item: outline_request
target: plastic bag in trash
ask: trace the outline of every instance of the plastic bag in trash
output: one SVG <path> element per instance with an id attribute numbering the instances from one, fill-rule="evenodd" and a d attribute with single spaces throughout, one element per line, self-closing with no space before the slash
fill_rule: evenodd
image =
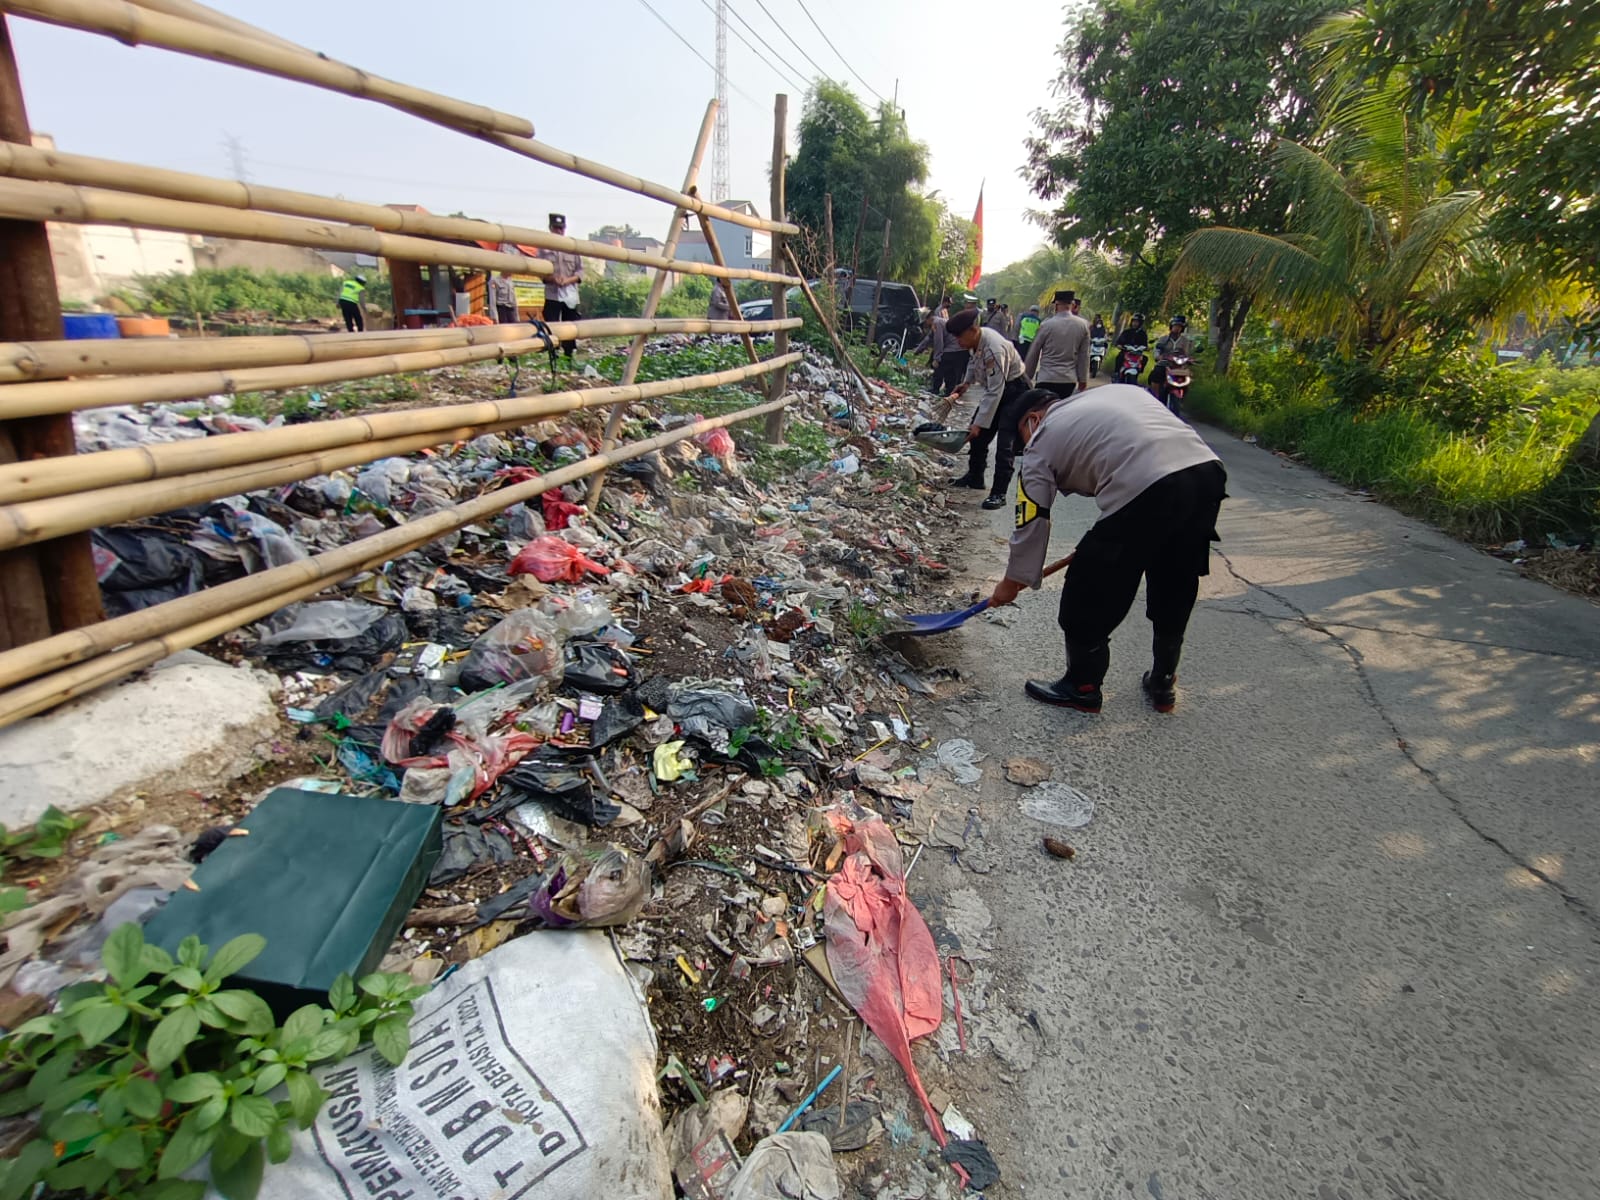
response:
<path id="1" fill-rule="evenodd" d="M 736 452 L 735 445 L 732 437 L 725 428 L 717 428 L 700 435 L 696 439 L 711 455 L 725 463 L 734 457 Z"/>
<path id="2" fill-rule="evenodd" d="M 974 765 L 985 757 L 977 751 L 973 742 L 967 739 L 950 739 L 940 744 L 937 750 L 937 761 L 957 783 L 969 785 L 978 783 L 982 778 L 982 771 Z"/>
<path id="3" fill-rule="evenodd" d="M 320 1087 L 333 1094 L 311 1130 L 294 1132 L 292 1157 L 265 1172 L 259 1200 L 329 1200 L 346 1197 L 520 1197 L 524 1200 L 581 1200 L 671 1197 L 673 1188 L 662 1136 L 662 1115 L 655 1077 L 657 1046 L 644 997 L 604 934 L 532 932 L 465 964 L 418 1001 L 411 1023 L 413 1053 L 407 1067 L 389 1067 L 371 1047 L 314 1070 Z"/>
<path id="4" fill-rule="evenodd" d="M 1030 790 L 1021 797 L 1020 807 L 1024 815 L 1036 820 L 1070 829 L 1082 827 L 1092 819 L 1095 807 L 1093 800 L 1083 792 L 1058 781 L 1047 781 Z"/>
<path id="5" fill-rule="evenodd" d="M 679 722 L 696 717 L 702 718 L 710 724 L 731 731 L 754 723 L 757 713 L 756 706 L 745 696 L 726 689 L 707 688 L 681 688 L 674 690 L 667 706 L 667 713 Z"/>
<path id="6" fill-rule="evenodd" d="M 520 609 L 510 614 L 478 638 L 461 664 L 460 683 L 465 690 L 480 691 L 501 683 L 538 679 L 554 684 L 561 679 L 565 669 L 561 635 L 553 620 L 535 609 Z"/>
<path id="7" fill-rule="evenodd" d="M 541 581 L 547 583 L 558 581 L 580 582 L 586 572 L 604 576 L 610 573 L 608 568 L 589 559 L 573 545 L 557 537 L 546 535 L 533 539 L 517 554 L 509 568 L 509 574 L 532 574 Z"/>
<path id="8" fill-rule="evenodd" d="M 612 844 L 596 860 L 564 853 L 559 864 L 530 899 L 530 910 L 553 928 L 590 928 L 625 924 L 637 915 L 649 895 L 649 873 L 644 861 L 621 847 Z"/>
<path id="9" fill-rule="evenodd" d="M 604 642 L 594 641 L 573 641 L 566 645 L 566 665 L 563 681 L 564 686 L 586 692 L 611 695 L 627 690 L 634 682 L 631 661 L 627 655 Z"/>
<path id="10" fill-rule="evenodd" d="M 751 1152 L 727 1194 L 727 1200 L 843 1200 L 829 1139 L 818 1133 L 786 1132 L 763 1138 Z"/>
<path id="11" fill-rule="evenodd" d="M 584 589 L 573 595 L 551 594 L 544 597 L 539 604 L 540 610 L 555 618 L 557 627 L 566 637 L 580 637 L 597 632 L 610 624 L 615 617 L 609 606 L 589 589 Z"/>
<path id="12" fill-rule="evenodd" d="M 92 530 L 93 559 L 108 616 L 119 616 L 199 591 L 204 583 L 203 565 L 200 556 L 194 549 L 168 534 L 152 529 L 111 528 Z"/>
<path id="13" fill-rule="evenodd" d="M 396 489 L 410 478 L 411 467 L 407 460 L 399 458 L 385 458 L 372 463 L 360 472 L 356 480 L 356 488 L 369 500 L 381 507 L 387 508 L 393 506 L 397 498 Z"/>
<path id="14" fill-rule="evenodd" d="M 421 694 L 408 703 L 390 722 L 383 735 L 382 752 L 384 759 L 393 764 L 410 766 L 427 764 L 438 754 L 445 753 L 439 746 L 456 725 L 456 714 L 452 707 L 440 704 Z"/>
<path id="15" fill-rule="evenodd" d="M 345 640 L 356 637 L 384 617 L 386 610 L 378 606 L 352 601 L 323 601 L 296 605 L 282 610 L 271 619 L 269 631 L 258 640 L 258 647 L 267 647 L 293 642 Z"/>
<path id="16" fill-rule="evenodd" d="M 566 766 L 544 760 L 525 760 L 502 777 L 502 787 L 512 789 L 550 808 L 560 817 L 591 827 L 610 825 L 620 814 L 621 808 L 602 796 L 597 796 L 588 778 Z M 521 803 L 520 795 L 514 803 Z"/>

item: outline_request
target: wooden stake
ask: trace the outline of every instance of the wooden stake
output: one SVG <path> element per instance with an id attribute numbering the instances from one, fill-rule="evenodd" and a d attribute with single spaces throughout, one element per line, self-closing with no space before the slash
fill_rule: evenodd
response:
<path id="1" fill-rule="evenodd" d="M 284 50 L 282 41 L 242 36 L 220 27 L 151 10 L 120 0 L 6 0 L 5 7 L 18 15 L 112 37 L 129 45 L 150 45 L 310 84 L 335 92 L 372 100 L 501 146 L 526 157 L 630 191 L 748 227 L 788 233 L 799 232 L 795 226 L 768 221 L 708 202 L 533 140 L 531 122 L 480 106 L 388 81 L 306 50 Z"/>
<path id="2" fill-rule="evenodd" d="M 773 152 L 771 171 L 771 211 L 774 221 L 786 221 L 786 145 L 787 95 L 780 93 L 775 96 Z M 768 416 L 765 432 L 767 440 L 772 443 L 782 443 L 784 438 L 784 408 L 778 407 Z M 783 321 L 787 316 L 787 291 L 784 285 L 774 284 L 772 318 Z M 775 401 L 784 394 L 787 384 L 787 371 L 780 369 L 772 375 L 768 396 Z M 772 233 L 770 266 L 783 261 L 784 234 L 778 230 Z M 788 333 L 781 329 L 774 337 L 774 354 L 782 357 L 788 353 Z"/>
<path id="3" fill-rule="evenodd" d="M 492 433 L 508 431 L 529 423 L 520 415 L 470 423 L 457 416 L 454 424 L 442 424 L 436 419 L 406 423 L 407 412 L 395 414 L 406 432 L 386 437 L 344 442 L 324 449 L 297 449 L 164 479 L 155 479 L 0 506 L 0 549 L 42 541 L 76 531 L 122 522 L 230 495 L 241 494 L 317 476 L 348 467 Z M 795 360 L 786 358 L 692 379 L 732 382 L 780 368 Z M 272 439 L 270 446 L 319 444 L 314 423 L 286 431 L 307 438 Z M 636 387 L 620 390 L 627 397 L 637 396 Z M 435 411 L 448 418 L 453 411 L 448 407 Z M 239 436 L 264 439 L 265 432 Z M 680 385 L 667 394 L 692 389 Z M 417 424 L 437 426 L 417 431 Z M 660 382 L 682 385 L 683 379 Z M 376 424 L 378 417 L 362 419 Z"/>
<path id="4" fill-rule="evenodd" d="M 834 275 L 836 265 L 835 258 L 832 198 L 831 192 L 824 195 L 825 268 L 824 279 L 835 295 L 837 290 Z"/>
<path id="5" fill-rule="evenodd" d="M 0 650 L 18 646 L 100 619 L 103 615 L 88 535 L 81 535 L 62 542 L 0 554 Z M 5 220 L 0 222 L 0 337 L 11 339 L 61 338 L 61 314 L 50 247 L 43 222 Z M 0 424 L 0 462 L 30 461 L 41 456 L 72 456 L 76 449 L 71 418 L 64 415 L 21 420 L 9 419 Z M 0 140 L 27 144 L 31 134 L 6 19 L 0 15 Z"/>
<path id="6" fill-rule="evenodd" d="M 659 255 L 552 233 L 546 230 L 465 218 L 446 217 L 300 192 L 25 146 L 0 143 L 0 174 L 23 179 L 103 188 L 180 201 L 209 204 L 236 209 L 263 211 L 370 226 L 377 230 L 437 238 L 528 245 L 653 268 L 667 267 L 671 261 Z M 794 280 L 751 268 L 731 269 L 708 263 L 678 261 L 670 267 L 679 273 L 793 284 Z"/>
<path id="7" fill-rule="evenodd" d="M 698 220 L 713 260 L 716 264 L 725 266 L 726 262 L 713 226 L 712 221 L 700 216 Z M 740 311 L 736 293 L 732 281 L 725 279 L 714 285 L 725 288 L 731 311 L 736 314 Z M 741 337 L 748 356 L 752 363 L 759 361 L 759 356 L 751 336 L 747 332 Z"/>
<path id="8" fill-rule="evenodd" d="M 487 340 L 462 346 L 419 350 L 399 354 L 369 353 L 361 357 L 300 365 L 206 371 L 177 371 L 171 374 L 55 380 L 0 386 L 0 415 L 23 416 L 79 411 L 99 407 L 175 401 L 215 395 L 272 391 L 456 366 L 542 350 L 543 340 L 531 336 L 529 325 L 467 327 Z M 656 333 L 729 333 L 774 332 L 780 323 L 665 319 L 610 318 L 593 321 L 559 322 L 549 326 L 553 340 Z M 174 349 L 200 345 L 227 353 L 229 346 L 244 339 L 231 338 L 202 343 L 194 341 L 161 344 Z M 403 337 L 387 343 L 363 342 L 375 351 L 412 347 L 416 339 Z M 16 480 L 16 474 L 0 466 L 0 480 Z M 0 482 L 0 498 L 11 499 L 4 484 Z M 791 328 L 801 323 L 791 318 Z"/>
<path id="9" fill-rule="evenodd" d="M 549 275 L 554 268 L 549 261 L 441 241 L 384 233 L 359 227 L 308 221 L 296 218 L 71 185 L 0 178 L 0 216 L 42 221 L 53 220 L 76 224 L 108 224 L 175 231 L 326 249 L 339 249 L 404 261 L 457 265 L 525 274 Z"/>
<path id="10" fill-rule="evenodd" d="M 178 650 L 196 646 L 359 572 L 426 542 L 600 470 L 709 431 L 754 418 L 792 401 L 786 397 L 718 417 L 702 420 L 630 445 L 604 452 L 541 477 L 496 491 L 325 553 L 36 644 L 0 655 L 0 679 L 29 678 L 40 673 L 29 664 L 80 661 L 93 651 L 86 647 L 102 645 L 113 652 L 0 693 L 0 728 L 144 667 Z M 131 638 L 127 631 L 137 622 L 140 627 L 162 631 Z"/>
<path id="11" fill-rule="evenodd" d="M 852 289 L 852 303 L 854 282 L 858 277 L 860 245 L 868 209 L 868 196 L 863 182 L 863 194 L 852 246 L 852 256 L 849 282 Z"/>
<path id="12" fill-rule="evenodd" d="M 684 193 L 693 193 L 697 184 L 698 173 L 715 124 L 719 102 L 714 98 L 708 103 L 685 176 Z M 669 261 L 675 258 L 677 246 L 689 213 L 680 205 L 675 209 L 663 246 L 663 257 Z M 646 299 L 643 315 L 646 319 L 653 317 L 669 282 L 669 271 L 662 269 L 657 271 Z M 630 346 L 622 378 L 623 385 L 633 383 L 639 369 L 647 338 L 642 332 Z M 608 414 L 602 446 L 607 449 L 616 443 L 625 409 L 619 404 Z M 586 498 L 586 505 L 591 512 L 597 511 L 606 477 L 603 471 L 593 477 Z"/>
<path id="13" fill-rule="evenodd" d="M 890 247 L 891 227 L 892 223 L 889 217 L 885 217 L 882 252 L 873 295 L 871 313 L 869 341 L 873 346 L 877 346 L 877 340 L 879 321 L 879 307 L 884 279 L 887 269 Z"/>

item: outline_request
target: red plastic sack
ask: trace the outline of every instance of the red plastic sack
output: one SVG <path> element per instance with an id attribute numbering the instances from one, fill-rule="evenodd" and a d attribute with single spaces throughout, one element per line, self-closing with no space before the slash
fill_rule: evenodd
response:
<path id="1" fill-rule="evenodd" d="M 544 583 L 559 581 L 580 582 L 586 572 L 604 576 L 610 573 L 608 568 L 589 559 L 576 547 L 557 537 L 541 536 L 528 543 L 516 556 L 509 567 L 509 574 L 531 574 Z"/>
<path id="2" fill-rule="evenodd" d="M 565 529 L 570 524 L 571 518 L 584 512 L 582 506 L 563 500 L 556 492 L 546 492 L 541 495 L 543 516 L 547 529 L 553 532 Z"/>
<path id="3" fill-rule="evenodd" d="M 869 812 L 857 818 L 837 806 L 824 814 L 844 843 L 845 855 L 838 872 L 828 881 L 825 908 L 826 957 L 841 992 L 901 1065 L 914 1092 L 922 1104 L 932 1133 L 942 1147 L 945 1139 L 941 1121 L 927 1097 L 912 1058 L 910 1042 L 937 1030 L 942 1017 L 943 995 L 938 952 L 927 923 L 906 894 L 903 860 L 897 840 L 879 816 Z"/>
<path id="4" fill-rule="evenodd" d="M 696 440 L 715 458 L 725 461 L 735 455 L 735 443 L 725 428 L 717 428 L 700 435 Z"/>

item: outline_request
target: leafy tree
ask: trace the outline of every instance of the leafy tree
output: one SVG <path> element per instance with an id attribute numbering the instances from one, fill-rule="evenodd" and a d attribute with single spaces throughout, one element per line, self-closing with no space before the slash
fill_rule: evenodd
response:
<path id="1" fill-rule="evenodd" d="M 1025 258 L 979 280 L 978 289 L 981 298 L 995 297 L 999 302 L 1009 304 L 1014 318 L 1035 303 L 1047 313 L 1055 291 L 1065 289 L 1074 290 L 1082 299 L 1086 317 L 1098 312 L 1114 316 L 1121 272 L 1108 257 L 1079 245 L 1064 247 L 1044 245 Z"/>
<path id="2" fill-rule="evenodd" d="M 1035 113 L 1039 135 L 1029 140 L 1026 174 L 1039 197 L 1056 202 L 1051 229 L 1059 244 L 1085 239 L 1109 247 L 1134 267 L 1159 275 L 1183 238 L 1198 227 L 1217 224 L 1275 232 L 1282 229 L 1286 200 L 1276 184 L 1271 155 L 1277 137 L 1307 137 L 1314 127 L 1313 86 L 1300 38 L 1337 6 L 1334 0 L 1192 0 L 1180 6 L 1158 0 L 1094 0 L 1068 22 L 1055 108 Z M 1219 335 L 1218 368 L 1224 372 L 1254 296 L 1231 281 L 1220 285 L 1213 312 Z M 1138 307 L 1149 307 L 1149 298 L 1129 297 Z"/>
<path id="3" fill-rule="evenodd" d="M 1394 93 L 1377 92 L 1353 101 L 1331 114 L 1329 134 L 1314 145 L 1281 142 L 1273 159 L 1290 199 L 1286 234 L 1220 226 L 1199 230 L 1186 239 L 1170 280 L 1174 289 L 1198 274 L 1233 284 L 1279 306 L 1289 333 L 1334 339 L 1345 352 L 1381 363 L 1393 350 L 1431 326 L 1443 330 L 1469 328 L 1472 322 L 1550 299 L 1543 274 L 1496 248 L 1486 234 L 1493 203 L 1484 191 L 1450 188 L 1442 148 L 1450 143 L 1454 131 L 1416 117 L 1397 103 Z"/>
<path id="4" fill-rule="evenodd" d="M 629 224 L 616 225 L 612 224 L 607 224 L 588 234 L 588 240 L 595 241 L 609 242 L 615 239 L 624 240 L 643 237 L 641 232 Z"/>
<path id="5" fill-rule="evenodd" d="M 911 139 L 905 120 L 892 105 L 881 105 L 874 119 L 846 86 L 821 79 L 807 100 L 799 127 L 799 148 L 786 168 L 785 189 L 790 218 L 813 235 L 800 245 L 813 247 L 811 260 L 801 262 L 808 273 L 819 274 L 823 268 L 824 195 L 832 193 L 836 261 L 848 267 L 865 194 L 869 208 L 860 231 L 860 275 L 871 278 L 878 272 L 885 220 L 890 221 L 889 279 L 924 280 L 944 249 L 943 206 L 935 196 L 924 196 L 918 191 L 928 174 L 928 147 Z"/>
<path id="6" fill-rule="evenodd" d="M 1333 82 L 1341 91 L 1370 89 L 1374 81 L 1392 84 L 1413 113 L 1456 122 L 1456 137 L 1445 150 L 1453 183 L 1488 187 L 1496 198 L 1489 224 L 1495 238 L 1537 261 L 1551 274 L 1575 276 L 1593 287 L 1600 284 L 1600 203 L 1600 104 L 1597 100 L 1596 65 L 1600 60 L 1600 5 L 1587 0 L 1367 0 L 1352 13 L 1330 20 L 1318 34 L 1327 45 Z"/>
<path id="7" fill-rule="evenodd" d="M 941 295 L 952 296 L 964 290 L 978 259 L 975 224 L 946 210 L 942 212 L 939 229 L 940 239 L 938 252 L 927 274 L 922 292 L 923 301 L 930 308 L 937 304 Z"/>

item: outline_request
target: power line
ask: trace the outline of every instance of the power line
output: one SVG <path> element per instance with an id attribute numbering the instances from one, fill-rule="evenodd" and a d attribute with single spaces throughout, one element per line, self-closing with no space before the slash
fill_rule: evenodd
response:
<path id="1" fill-rule="evenodd" d="M 756 0 L 757 5 L 769 19 L 784 35 L 816 70 L 820 78 L 825 79 L 831 78 L 830 73 L 821 67 L 793 37 L 781 22 L 776 19 L 767 7 L 763 0 Z"/>
<path id="2" fill-rule="evenodd" d="M 824 40 L 845 66 L 862 84 L 871 93 L 882 103 L 886 102 L 881 94 L 877 93 L 843 56 L 828 36 L 823 28 L 812 15 L 807 7 L 804 0 L 796 0 L 801 9 Z"/>
<path id="3" fill-rule="evenodd" d="M 768 50 L 791 74 L 785 76 L 792 86 L 802 92 L 806 89 L 797 82 L 795 77 L 804 77 L 804 72 L 797 69 L 774 48 L 730 3 L 727 7 L 728 11 Z"/>
<path id="4" fill-rule="evenodd" d="M 693 54 L 715 74 L 717 66 L 709 60 L 669 22 L 646 0 L 638 0 L 646 9 Z M 730 81 L 730 86 L 748 101 L 759 106 L 759 101 Z"/>
<path id="5" fill-rule="evenodd" d="M 777 67 L 737 30 L 730 27 L 734 35 L 771 70 L 792 87 L 803 92 L 804 88 L 782 70 Z M 716 10 L 709 0 L 700 0 L 703 6 L 714 14 Z M 729 5 L 725 3 L 726 10 L 742 22 L 743 18 Z M 771 52 L 772 48 L 768 44 L 767 49 Z"/>

